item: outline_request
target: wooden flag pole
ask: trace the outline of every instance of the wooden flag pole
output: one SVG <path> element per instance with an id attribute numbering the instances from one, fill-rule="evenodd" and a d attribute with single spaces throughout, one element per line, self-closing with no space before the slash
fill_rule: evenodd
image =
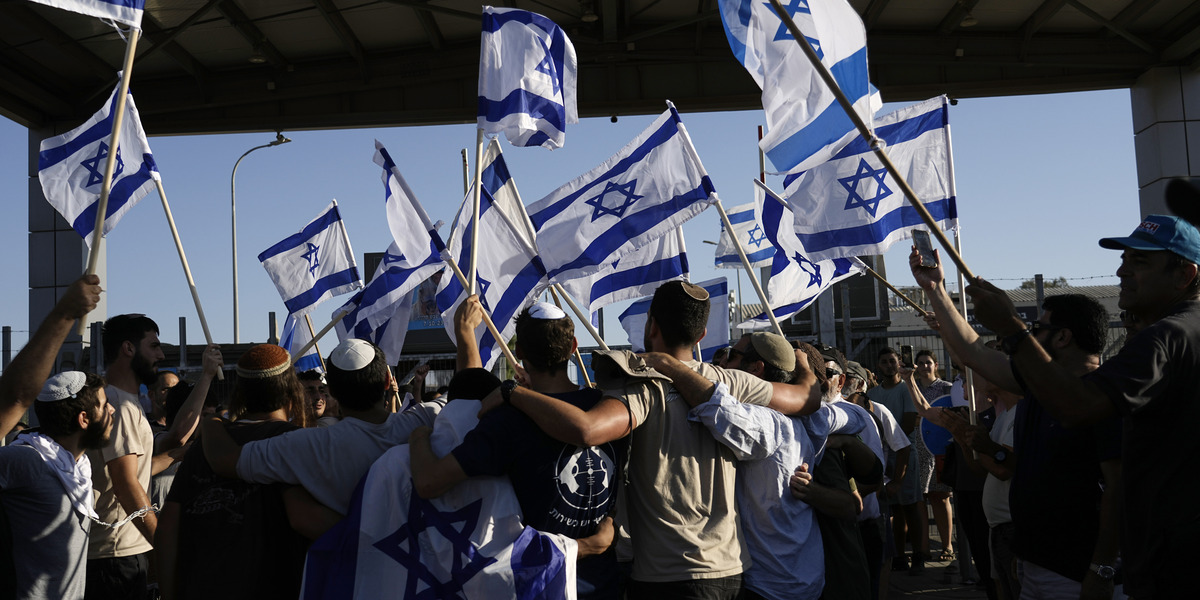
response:
<path id="1" fill-rule="evenodd" d="M 475 185 L 473 196 L 473 209 L 471 223 L 471 237 L 470 260 L 467 281 L 461 284 L 469 291 L 469 295 L 477 295 L 477 289 L 478 224 L 480 209 L 483 148 L 484 132 L 482 128 L 477 128 L 475 175 L 474 179 Z"/>
<path id="2" fill-rule="evenodd" d="M 326 365 L 321 351 L 318 344 L 314 342 L 313 346 L 316 351 L 322 370 L 327 371 Z M 313 324 L 310 316 L 307 312 L 304 316 L 310 335 L 314 338 L 316 337 Z"/>
<path id="3" fill-rule="evenodd" d="M 781 326 L 774 314 L 766 294 L 761 285 L 755 277 L 747 256 L 737 236 L 733 234 L 733 227 L 724 208 L 716 193 L 714 189 L 710 193 L 723 225 L 730 234 L 743 267 L 749 275 L 754 288 L 765 308 L 766 313 L 775 330 L 780 336 L 784 336 Z M 677 126 L 690 156 L 703 177 L 707 180 L 708 175 L 696 151 L 686 128 L 681 121 L 677 121 Z M 668 101 L 668 106 L 675 107 Z"/>
<path id="4" fill-rule="evenodd" d="M 119 140 L 127 102 L 129 85 L 137 44 L 141 31 L 137 28 L 131 28 L 123 62 L 122 76 L 117 93 L 113 116 L 113 126 L 109 141 L 109 148 L 101 190 L 100 197 L 97 203 L 96 221 L 92 234 L 87 266 L 85 274 L 96 274 L 103 237 L 103 231 L 112 181 L 119 149 Z M 85 333 L 87 328 L 86 318 L 80 318 L 75 332 L 82 337 Z"/>
<path id="5" fill-rule="evenodd" d="M 903 176 L 889 158 L 880 140 L 876 138 L 857 112 L 828 69 L 820 60 L 809 43 L 782 6 L 778 0 L 769 0 L 771 5 L 815 69 L 830 89 L 864 140 L 868 142 L 874 152 L 890 175 L 895 179 L 908 201 L 918 213 L 961 272 L 971 281 L 977 279 L 974 275 Z"/>
<path id="6" fill-rule="evenodd" d="M 511 365 L 515 365 L 519 364 L 517 359 L 501 336 L 490 315 L 486 309 L 482 311 L 483 320 L 489 331 L 498 342 L 504 355 Z M 443 256 L 443 261 L 451 268 L 459 282 L 465 288 L 467 284 L 466 276 L 464 275 L 456 261 L 451 257 Z"/>
<path id="7" fill-rule="evenodd" d="M 587 373 L 586 367 L 576 344 L 576 348 L 573 353 L 581 372 L 583 378 L 587 387 L 592 387 L 592 383 Z M 561 303 L 559 298 L 553 287 L 550 290 L 551 297 L 555 305 L 561 309 Z"/>
<path id="8" fill-rule="evenodd" d="M 294 365 L 296 361 L 314 347 L 319 339 L 325 335 L 342 319 L 351 312 L 349 309 L 344 309 L 335 314 L 332 320 L 318 332 L 305 344 L 296 352 L 291 355 L 289 365 Z"/>
<path id="9" fill-rule="evenodd" d="M 205 316 L 194 280 L 184 250 L 161 180 L 155 176 L 154 180 L 181 263 L 206 341 L 208 345 L 214 344 Z M 218 370 L 216 374 L 218 380 L 224 381 L 223 370 Z"/>

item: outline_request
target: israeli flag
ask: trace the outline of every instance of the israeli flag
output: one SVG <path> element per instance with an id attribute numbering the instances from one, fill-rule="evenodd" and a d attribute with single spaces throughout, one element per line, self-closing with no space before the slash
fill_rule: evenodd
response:
<path id="1" fill-rule="evenodd" d="M 865 265 L 856 257 L 840 258 L 817 261 L 806 256 L 793 228 L 793 216 L 788 208 L 774 199 L 767 199 L 759 188 L 756 198 L 756 219 L 765 231 L 770 242 L 777 250 L 772 263 L 771 274 L 768 285 L 768 297 L 776 319 L 781 321 L 804 309 L 818 298 L 820 294 L 837 282 L 862 272 Z M 765 311 L 759 315 L 738 325 L 738 329 L 760 329 L 772 326 Z"/>
<path id="2" fill-rule="evenodd" d="M 704 288 L 710 294 L 710 310 L 704 338 L 699 342 L 702 362 L 711 362 L 716 350 L 730 345 L 730 318 L 728 286 L 726 278 L 722 277 L 695 284 Z M 648 297 L 631 304 L 619 317 L 620 324 L 627 334 L 634 352 L 645 352 L 644 337 L 649 308 L 652 298 Z"/>
<path id="3" fill-rule="evenodd" d="M 536 236 L 529 223 L 525 208 L 518 191 L 515 182 L 508 169 L 502 154 L 500 144 L 497 139 L 491 138 L 485 151 L 482 162 L 483 166 L 481 177 L 484 189 L 490 194 L 492 204 L 500 209 L 502 213 L 511 217 L 519 237 L 527 242 L 530 247 L 536 247 Z"/>
<path id="4" fill-rule="evenodd" d="M 719 7 L 722 20 L 731 49 L 763 91 L 762 100 L 768 131 L 759 145 L 778 172 L 795 172 L 810 168 L 827 160 L 849 136 L 857 135 L 852 122 L 770 4 L 761 0 L 719 0 Z M 846 0 L 790 0 L 784 7 L 868 127 L 880 101 L 869 84 L 865 29 L 859 16 Z"/>
<path id="5" fill-rule="evenodd" d="M 612 303 L 651 295 L 662 283 L 677 279 L 687 279 L 689 271 L 682 228 L 676 230 L 624 256 L 604 269 L 590 276 L 571 280 L 561 284 L 571 296 L 587 305 L 588 311 L 593 313 L 604 306 Z"/>
<path id="6" fill-rule="evenodd" d="M 478 125 L 486 133 L 503 133 L 514 146 L 541 146 L 551 149 L 560 148 L 564 145 L 566 124 L 578 123 L 576 104 L 577 59 L 574 48 L 564 32 L 551 20 L 541 15 L 523 10 L 483 6 L 478 102 Z"/>
<path id="7" fill-rule="evenodd" d="M 384 262 L 380 264 L 375 276 L 365 288 L 357 293 L 346 303 L 334 312 L 333 317 L 346 313 L 334 326 L 339 341 L 353 338 L 366 340 L 376 345 L 382 350 L 389 365 L 396 365 L 401 357 L 412 310 L 411 291 L 400 294 L 394 293 L 400 286 L 395 286 L 393 280 L 399 277 Z M 394 243 L 388 254 L 394 249 Z"/>
<path id="8" fill-rule="evenodd" d="M 537 297 L 549 284 L 542 261 L 523 238 L 514 215 L 508 215 L 495 204 L 491 191 L 485 185 L 481 190 L 476 272 L 478 293 L 484 308 L 490 315 L 502 338 L 497 341 L 482 322 L 475 332 L 484 368 L 490 369 L 502 352 L 499 347 L 511 338 L 515 329 L 514 319 L 521 310 L 535 302 Z M 472 190 L 468 193 L 456 218 L 445 255 L 453 257 L 465 274 L 470 263 L 472 236 Z M 466 299 L 468 292 L 452 273 L 444 272 L 435 298 L 448 334 L 454 340 L 454 314 L 459 304 Z"/>
<path id="9" fill-rule="evenodd" d="M 117 21 L 139 29 L 144 10 L 145 0 L 31 0 L 37 3 L 90 16 Z"/>
<path id="10" fill-rule="evenodd" d="M 768 241 L 765 233 L 755 219 L 754 214 L 755 203 L 752 202 L 727 209 L 727 215 L 732 226 L 732 236 L 723 223 L 715 254 L 715 268 L 739 269 L 743 267 L 734 240 L 738 241 L 746 254 L 752 268 L 769 266 L 776 250 Z M 756 193 L 763 193 L 755 185 Z"/>
<path id="11" fill-rule="evenodd" d="M 795 217 L 795 231 L 809 258 L 815 261 L 841 257 L 883 254 L 895 241 L 910 238 L 913 229 L 927 226 L 865 141 L 856 138 L 836 154 L 828 163 L 785 179 L 786 196 Z M 889 157 L 914 190 L 928 211 L 944 230 L 957 229 L 957 213 L 953 183 L 947 97 L 941 96 L 894 112 L 877 120 L 877 135 L 886 142 Z"/>
<path id="12" fill-rule="evenodd" d="M 352 497 L 349 514 L 309 547 L 301 596 L 304 600 L 374 600 L 380 598 L 422 599 L 553 598 L 575 600 L 577 544 L 572 538 L 544 533 L 522 525 L 519 503 L 507 477 L 474 477 L 462 482 L 440 497 L 425 501 L 414 491 L 407 444 L 390 449 L 372 465 Z M 430 442 L 437 457 L 447 455 L 476 424 L 480 401 L 462 399 L 447 404 L 436 420 Z"/>
<path id="13" fill-rule="evenodd" d="M 274 283 L 290 314 L 301 316 L 311 311 L 323 300 L 361 288 L 362 284 L 350 243 L 335 200 L 315 219 L 311 221 L 300 231 L 275 244 L 257 256 Z"/>
<path id="14" fill-rule="evenodd" d="M 312 339 L 312 335 L 306 324 L 300 322 L 302 318 L 289 314 L 284 325 L 279 345 L 293 355 Z M 302 372 L 315 369 L 324 372 L 315 344 L 306 354 L 298 358 L 294 364 L 297 371 Z"/>
<path id="15" fill-rule="evenodd" d="M 101 110 L 79 127 L 68 132 L 42 141 L 38 159 L 38 177 L 45 197 L 90 247 L 109 150 L 109 143 L 116 111 L 118 84 Z M 155 180 L 161 180 L 131 93 L 126 102 L 102 234 L 107 235 L 130 209 L 155 187 Z"/>
<path id="16" fill-rule="evenodd" d="M 537 232 L 538 249 L 550 277 L 558 283 L 593 274 L 654 239 L 664 236 L 704 210 L 716 200 L 715 191 L 690 143 L 681 132 L 681 120 L 673 105 L 636 138 L 598 167 L 566 184 L 527 209 Z"/>

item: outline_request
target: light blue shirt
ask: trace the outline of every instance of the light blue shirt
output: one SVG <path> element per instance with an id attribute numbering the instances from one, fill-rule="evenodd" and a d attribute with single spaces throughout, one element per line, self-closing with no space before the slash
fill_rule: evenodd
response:
<path id="1" fill-rule="evenodd" d="M 689 419 L 704 424 L 716 439 L 731 449 L 742 463 L 737 470 L 736 498 L 744 538 L 753 563 L 743 576 L 744 586 L 765 597 L 775 599 L 818 599 L 824 587 L 824 553 L 820 535 L 810 505 L 791 496 L 789 479 L 797 467 L 808 463 L 810 471 L 822 456 L 827 436 L 832 433 L 857 434 L 873 423 L 865 412 L 847 409 L 857 407 L 846 403 L 824 404 L 814 414 L 794 419 L 766 407 L 741 403 L 729 393 L 726 384 L 719 384 L 710 400 L 691 409 Z"/>

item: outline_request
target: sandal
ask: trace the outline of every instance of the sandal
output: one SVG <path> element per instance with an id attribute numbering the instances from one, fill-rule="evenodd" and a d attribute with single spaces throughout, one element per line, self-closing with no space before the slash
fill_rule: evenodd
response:
<path id="1" fill-rule="evenodd" d="M 942 550 L 937 559 L 941 562 L 951 562 L 957 559 L 957 553 L 953 551 Z"/>

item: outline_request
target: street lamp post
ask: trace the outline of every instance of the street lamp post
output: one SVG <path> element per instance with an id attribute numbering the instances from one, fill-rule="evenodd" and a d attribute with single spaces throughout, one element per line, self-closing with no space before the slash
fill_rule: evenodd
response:
<path id="1" fill-rule="evenodd" d="M 239 306 L 238 283 L 237 248 L 236 188 L 235 179 L 238 167 L 243 159 L 252 152 L 259 149 L 281 145 L 292 141 L 291 139 L 283 136 L 281 132 L 277 132 L 277 136 L 275 140 L 267 144 L 256 146 L 245 152 L 235 163 L 231 176 L 231 204 L 232 258 L 233 304 L 233 320 L 234 340 L 235 344 L 240 342 L 239 327 Z"/>

